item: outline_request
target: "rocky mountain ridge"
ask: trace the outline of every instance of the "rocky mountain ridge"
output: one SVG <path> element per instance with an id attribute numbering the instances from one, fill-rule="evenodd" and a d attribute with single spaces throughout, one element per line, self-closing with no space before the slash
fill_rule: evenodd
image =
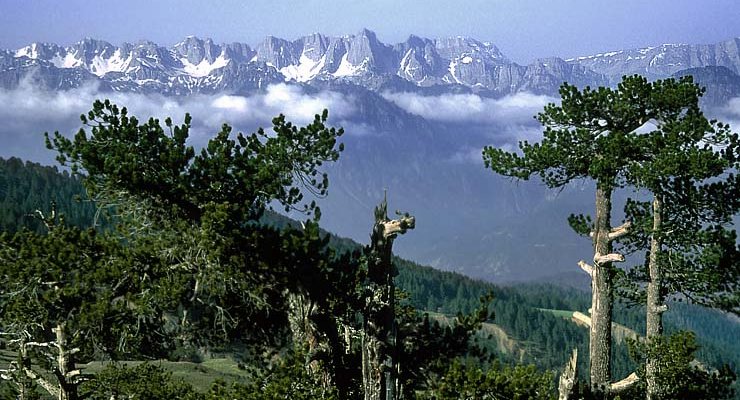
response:
<path id="1" fill-rule="evenodd" d="M 88 38 L 66 47 L 51 43 L 34 43 L 16 50 L 0 50 L 0 82 L 5 87 L 12 87 L 28 74 L 40 75 L 43 81 L 57 90 L 75 87 L 86 81 L 98 81 L 103 88 L 120 91 L 155 92 L 173 95 L 222 92 L 246 94 L 278 82 L 312 83 L 338 80 L 356 84 L 372 90 L 414 90 L 441 86 L 453 91 L 471 91 L 494 97 L 524 91 L 540 94 L 555 94 L 560 83 L 566 81 L 580 86 L 614 84 L 622 75 L 640 73 L 652 78 L 666 77 L 685 69 L 722 65 L 737 74 L 740 70 L 740 38 L 709 45 L 666 45 L 617 51 L 565 60 L 555 57 L 537 60 L 529 65 L 520 65 L 509 60 L 494 44 L 466 37 L 428 39 L 412 35 L 404 42 L 391 45 L 380 42 L 374 32 L 365 29 L 354 35 L 332 37 L 316 33 L 291 41 L 269 36 L 254 47 L 244 43 L 219 44 L 192 36 L 168 48 L 149 41 L 115 46 L 105 41 Z"/>
<path id="2" fill-rule="evenodd" d="M 556 96 L 561 82 L 594 86 L 615 84 L 623 74 L 643 73 L 654 79 L 689 74 L 707 88 L 706 100 L 717 106 L 740 94 L 739 38 L 712 45 L 675 45 L 614 52 L 565 60 L 558 58 L 541 59 L 525 66 L 511 61 L 492 43 L 461 37 L 435 40 L 412 36 L 400 44 L 383 44 L 372 31 L 364 30 L 355 35 L 336 37 L 314 34 L 291 41 L 269 36 L 256 46 L 241 43 L 221 44 L 191 36 L 169 48 L 146 41 L 118 46 L 88 38 L 70 46 L 37 43 L 15 50 L 0 50 L 0 88 L 13 89 L 30 80 L 33 85 L 56 91 L 72 89 L 94 81 L 100 90 L 187 97 L 192 94 L 249 95 L 266 91 L 270 85 L 287 82 L 299 85 L 307 95 L 323 90 L 334 92 L 353 103 L 354 112 L 335 122 L 347 127 L 346 149 L 335 166 L 328 166 L 331 182 L 330 197 L 321 200 L 324 212 L 323 227 L 362 242 L 367 236 L 367 221 L 386 188 L 390 202 L 418 216 L 418 229 L 398 244 L 399 254 L 423 263 L 497 281 L 544 279 L 576 270 L 575 261 L 591 253 L 590 242 L 572 233 L 565 220 L 568 214 L 592 210 L 592 189 L 587 182 L 557 192 L 547 191 L 537 182 L 514 183 L 483 168 L 479 151 L 485 145 L 510 146 L 540 128 L 528 113 L 526 119 L 504 114 L 483 119 L 446 118 L 429 119 L 392 100 L 388 93 L 410 92 L 433 99 L 440 94 L 447 102 L 463 102 L 475 96 L 443 96 L 449 94 L 471 94 L 495 98 L 523 92 Z M 496 99 L 477 99 L 484 112 L 505 106 Z M 525 96 L 509 108 L 521 113 L 521 102 L 536 96 Z M 454 104 L 454 112 L 465 114 L 467 104 Z M 24 133 L 10 126 L 12 140 Z M 17 152 L 9 155 L 24 157 L 22 144 Z M 435 113 L 441 103 L 431 103 Z M 58 127 L 38 127 L 37 132 Z M 82 109 L 73 111 L 75 121 Z"/>
<path id="3" fill-rule="evenodd" d="M 594 72 L 602 74 L 608 77 L 613 84 L 624 75 L 640 74 L 652 79 L 664 78 L 683 70 L 706 67 L 725 67 L 737 74 L 740 73 L 740 38 L 735 38 L 713 44 L 665 44 L 637 49 L 620 50 L 589 56 L 580 57 L 565 60 L 569 63 L 575 63 L 583 66 Z"/>

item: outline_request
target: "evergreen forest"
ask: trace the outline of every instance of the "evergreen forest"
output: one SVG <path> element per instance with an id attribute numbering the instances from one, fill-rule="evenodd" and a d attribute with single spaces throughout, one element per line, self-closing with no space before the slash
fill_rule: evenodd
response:
<path id="1" fill-rule="evenodd" d="M 580 89 L 564 83 L 559 104 L 549 104 L 537 117 L 544 129 L 540 143 L 521 142 L 517 153 L 489 146 L 482 152 L 486 169 L 516 179 L 538 179 L 555 189 L 580 178 L 596 182 L 594 210 L 575 210 L 561 220 L 594 244 L 594 260 L 574 260 L 591 279 L 591 292 L 538 283 L 503 286 L 418 264 L 393 255 L 393 242 L 415 233 L 414 210 L 391 212 L 384 198 L 367 218 L 368 242 L 358 243 L 320 229 L 322 212 L 315 199 L 330 195 L 330 178 L 321 167 L 341 157 L 343 128 L 329 126 L 327 110 L 305 126 L 296 126 L 280 114 L 268 129 L 244 135 L 225 124 L 201 149 L 188 144 L 192 117 L 140 120 L 109 100 L 97 101 L 81 119 L 82 128 L 74 137 L 46 133 L 46 146 L 57 154 L 58 168 L 12 159 L 0 159 L 0 354 L 0 398 L 45 399 L 587 399 L 740 399 L 736 377 L 740 364 L 740 250 L 732 223 L 740 208 L 740 139 L 727 124 L 706 119 L 698 103 L 704 91 L 689 77 L 651 82 L 633 75 L 614 88 Z M 612 221 L 612 192 L 631 187 L 651 195 L 629 199 L 624 206 L 625 221 Z M 304 220 L 292 220 L 279 212 L 297 212 Z"/>

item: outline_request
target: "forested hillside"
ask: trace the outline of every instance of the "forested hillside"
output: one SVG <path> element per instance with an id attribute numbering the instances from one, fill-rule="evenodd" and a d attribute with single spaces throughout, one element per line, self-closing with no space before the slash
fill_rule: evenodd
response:
<path id="1" fill-rule="evenodd" d="M 457 273 L 441 271 L 398 258 L 393 258 L 399 272 L 395 279 L 397 287 L 408 293 L 406 303 L 423 312 L 453 316 L 459 313 L 471 313 L 480 307 L 479 298 L 491 292 L 495 295 L 490 307 L 494 317 L 491 321 L 501 330 L 488 331 L 482 336 L 482 345 L 492 350 L 497 358 L 507 364 L 535 364 L 539 370 L 558 370 L 567 362 L 568 352 L 563 349 L 579 348 L 580 354 L 588 355 L 588 331 L 561 314 L 546 310 L 575 311 L 586 312 L 590 304 L 588 293 L 547 285 L 498 286 L 492 283 L 472 279 Z M 39 231 L 43 229 L 39 220 L 29 216 L 37 209 L 47 212 L 52 201 L 56 203 L 59 211 L 70 225 L 90 227 L 95 216 L 95 207 L 87 199 L 86 193 L 79 180 L 57 169 L 15 159 L 0 160 L 0 229 L 5 232 L 14 232 L 24 228 Z M 705 364 L 718 367 L 728 363 L 735 371 L 740 365 L 740 346 L 737 342 L 738 321 L 718 312 L 714 312 L 698 307 L 674 303 L 666 316 L 668 332 L 686 328 L 697 332 L 701 346 L 696 356 Z M 625 342 L 619 342 L 614 348 L 613 374 L 617 377 L 624 377 L 635 369 L 635 363 L 630 359 Z M 644 314 L 638 309 L 619 307 L 614 320 L 639 332 L 644 329 Z M 339 253 L 349 253 L 360 250 L 361 245 L 350 240 L 330 235 L 329 243 Z M 269 212 L 262 217 L 262 223 L 282 228 L 301 224 L 275 213 Z M 587 370 L 588 360 L 583 356 L 579 361 L 581 374 Z M 240 350 L 236 347 L 226 351 L 238 358 Z"/>
<path id="2" fill-rule="evenodd" d="M 90 226 L 93 221 L 95 209 L 93 204 L 88 200 L 81 183 L 78 178 L 73 177 L 66 171 L 61 172 L 55 167 L 49 167 L 23 161 L 17 158 L 4 159 L 0 158 L 0 231 L 14 232 L 23 227 L 40 232 L 42 228 L 41 222 L 33 217 L 37 210 L 48 211 L 51 202 L 55 202 L 58 211 L 63 214 L 68 224 L 79 226 Z"/>
<path id="3" fill-rule="evenodd" d="M 532 231 L 560 217 L 593 245 L 593 257 L 574 262 L 591 281 L 591 295 L 552 286 L 501 287 L 394 258 L 394 243 L 416 233 L 416 214 L 392 210 L 386 194 L 367 218 L 368 243 L 360 245 L 322 231 L 320 199 L 329 196 L 329 172 L 344 150 L 343 129 L 329 126 L 327 109 L 302 127 L 280 115 L 272 119 L 271 132 L 235 133 L 228 123 L 198 148 L 189 140 L 194 118 L 186 113 L 181 124 L 150 118 L 144 122 L 109 100 L 96 100 L 75 135 L 45 134 L 47 147 L 75 178 L 45 167 L 9 160 L 3 170 L 3 207 L 12 209 L 0 236 L 0 339 L 4 393 L 24 399 L 36 397 L 38 389 L 58 399 L 137 397 L 208 399 L 355 399 L 374 400 L 489 398 L 544 399 L 618 399 L 733 398 L 738 355 L 731 339 L 738 327 L 735 318 L 740 312 L 740 248 L 732 222 L 740 210 L 740 137 L 727 125 L 704 117 L 699 101 L 704 92 L 690 77 L 653 81 L 637 75 L 624 78 L 617 88 L 561 86 L 561 102 L 547 104 L 535 118 L 545 127 L 541 141 L 519 143 L 520 152 L 492 145 L 483 148 L 484 167 L 495 173 L 523 181 L 535 177 L 551 188 L 563 190 L 577 180 L 594 181 L 593 214 L 550 215 L 533 224 Z M 137 362 L 158 359 L 220 366 L 229 383 L 199 379 L 200 386 L 173 379 L 161 368 Z M 621 214 L 612 210 L 615 190 L 631 191 Z M 722 311 L 717 313 L 677 305 L 681 300 Z M 272 213 L 273 209 L 297 213 L 301 223 Z M 534 267 L 544 269 L 552 260 L 542 256 Z M 128 367 L 95 364 L 105 360 L 127 363 Z M 700 336 L 682 328 L 701 325 Z M 60 201 L 67 205 L 69 218 L 61 211 Z"/>

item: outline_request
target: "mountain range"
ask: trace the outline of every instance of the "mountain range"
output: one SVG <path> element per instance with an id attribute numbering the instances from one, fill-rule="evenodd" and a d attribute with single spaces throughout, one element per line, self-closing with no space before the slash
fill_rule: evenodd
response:
<path id="1" fill-rule="evenodd" d="M 740 38 L 707 45 L 667 44 L 636 49 L 615 51 L 564 60 L 556 57 L 539 59 L 528 65 L 520 65 L 509 60 L 494 44 L 466 37 L 428 39 L 412 35 L 404 42 L 390 45 L 380 42 L 374 32 L 365 29 L 354 35 L 331 37 L 316 33 L 291 41 L 270 36 L 255 46 L 242 43 L 216 44 L 212 40 L 189 37 L 169 48 L 147 41 L 116 46 L 101 40 L 85 39 L 67 47 L 49 43 L 34 43 L 16 50 L 0 50 L 0 83 L 7 88 L 18 84 L 25 75 L 35 72 L 48 87 L 63 89 L 74 87 L 88 80 L 99 81 L 104 88 L 120 91 L 154 92 L 172 95 L 224 92 L 247 94 L 273 83 L 286 82 L 317 84 L 340 80 L 375 90 L 438 90 L 473 92 L 489 96 L 501 96 L 522 91 L 553 95 L 563 81 L 580 86 L 596 86 L 614 84 L 624 75 L 641 74 L 653 79 L 666 77 L 690 68 L 725 67 L 735 74 L 740 73 Z"/>
<path id="2" fill-rule="evenodd" d="M 512 146 L 521 138 L 536 138 L 540 129 L 532 117 L 545 104 L 558 98 L 558 87 L 565 81 L 580 86 L 615 85 L 623 75 L 641 74 L 653 79 L 690 74 L 707 89 L 704 102 L 708 110 L 718 110 L 740 94 L 740 37 L 715 44 L 679 44 L 620 50 L 570 59 L 544 58 L 523 66 L 508 59 L 494 44 L 465 37 L 430 39 L 413 36 L 398 44 L 383 44 L 372 31 L 363 30 L 357 34 L 337 37 L 314 34 L 291 41 L 269 36 L 255 46 L 242 43 L 216 44 L 212 40 L 189 37 L 169 48 L 147 41 L 117 45 L 89 38 L 68 46 L 37 42 L 16 50 L 0 50 L 0 90 L 12 91 L 26 84 L 60 94 L 93 83 L 102 97 L 115 92 L 168 97 L 198 107 L 197 101 L 208 95 L 258 97 L 281 85 L 298 88 L 308 96 L 330 92 L 340 96 L 334 104 L 351 103 L 353 111 L 331 121 L 346 127 L 345 150 L 336 164 L 327 167 L 331 183 L 329 196 L 321 201 L 324 228 L 366 243 L 374 207 L 387 192 L 390 206 L 416 215 L 417 229 L 400 239 L 395 247 L 400 255 L 433 266 L 495 281 L 546 280 L 573 283 L 579 278 L 575 263 L 591 254 L 590 241 L 571 232 L 565 220 L 570 213 L 589 213 L 593 207 L 593 185 L 588 182 L 574 184 L 561 191 L 546 190 L 538 181 L 514 182 L 485 170 L 480 156 L 483 145 Z M 290 103 L 277 96 L 276 108 Z M 18 151 L 11 155 L 24 157 L 22 145 Z M 87 109 L 73 111 L 74 118 Z M 617 193 L 622 200 L 630 193 Z"/>

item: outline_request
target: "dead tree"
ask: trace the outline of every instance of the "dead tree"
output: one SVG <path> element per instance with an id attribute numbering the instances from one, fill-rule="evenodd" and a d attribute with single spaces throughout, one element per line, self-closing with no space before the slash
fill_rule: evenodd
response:
<path id="1" fill-rule="evenodd" d="M 578 355 L 577 348 L 574 348 L 571 357 L 565 367 L 559 378 L 559 385 L 558 389 L 559 393 L 559 400 L 569 400 L 573 399 L 573 391 L 577 378 L 577 357 Z"/>
<path id="2" fill-rule="evenodd" d="M 83 381 L 90 379 L 88 375 L 82 374 L 80 370 L 76 369 L 73 355 L 80 350 L 76 348 L 69 349 L 66 337 L 65 324 L 61 323 L 52 329 L 56 339 L 46 342 L 30 341 L 31 336 L 25 331 L 16 334 L 12 334 L 15 338 L 8 341 L 9 346 L 17 348 L 18 354 L 17 360 L 10 362 L 7 369 L 0 370 L 0 378 L 11 381 L 18 387 L 20 400 L 26 398 L 26 394 L 29 387 L 29 383 L 33 382 L 42 388 L 54 398 L 60 400 L 78 400 L 78 387 Z M 32 353 L 34 357 L 45 358 L 51 365 L 50 371 L 58 381 L 56 385 L 47 379 L 32 368 Z"/>
<path id="3" fill-rule="evenodd" d="M 368 281 L 362 333 L 362 368 L 364 400 L 394 400 L 398 398 L 400 390 L 398 378 L 395 313 L 395 287 L 393 279 L 397 272 L 391 260 L 393 240 L 415 226 L 415 218 L 407 214 L 398 213 L 399 219 L 389 220 L 387 213 L 387 201 L 385 200 L 375 208 L 375 222 L 371 236 L 371 243 L 366 249 L 366 257 Z"/>

